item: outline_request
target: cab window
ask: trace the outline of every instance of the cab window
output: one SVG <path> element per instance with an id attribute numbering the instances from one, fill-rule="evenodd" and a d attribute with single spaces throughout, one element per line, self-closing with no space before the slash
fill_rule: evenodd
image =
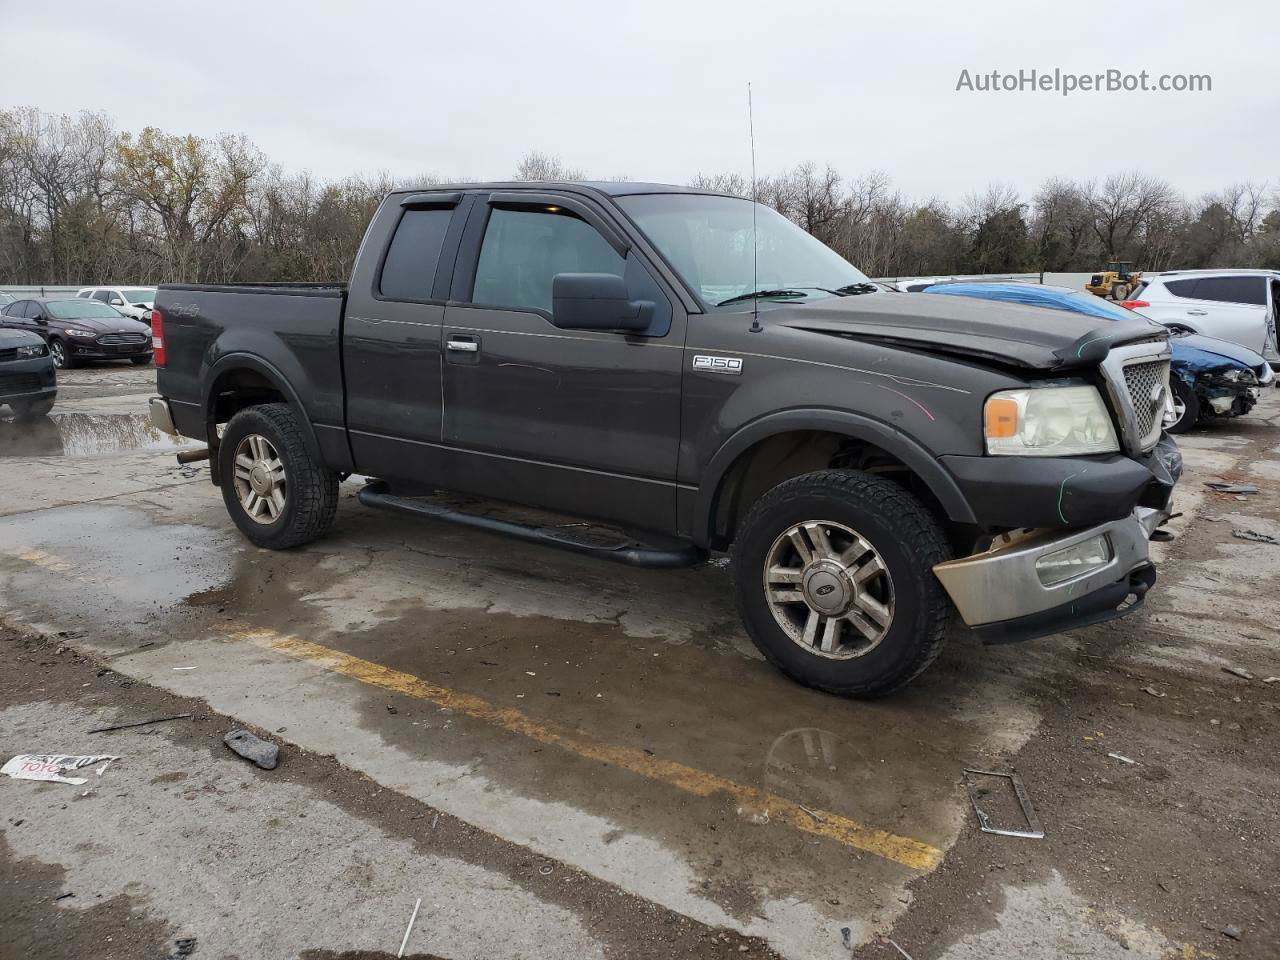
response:
<path id="1" fill-rule="evenodd" d="M 595 229 L 579 218 L 565 212 L 514 210 L 497 208 L 491 211 L 477 266 L 472 301 L 479 304 L 543 310 L 550 313 L 552 309 L 552 282 L 555 275 L 561 273 L 607 273 L 622 277 L 626 274 L 624 261 Z"/>
<path id="2" fill-rule="evenodd" d="M 451 208 L 405 209 L 394 234 L 381 270 L 379 289 L 382 298 L 393 300 L 420 301 L 431 299 L 440 254 L 453 212 Z"/>

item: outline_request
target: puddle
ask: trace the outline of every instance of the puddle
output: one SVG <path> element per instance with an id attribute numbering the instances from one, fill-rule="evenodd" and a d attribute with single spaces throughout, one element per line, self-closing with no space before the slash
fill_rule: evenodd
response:
<path id="1" fill-rule="evenodd" d="M 0 457 L 54 457 L 87 458 L 149 450 L 168 450 L 192 444 L 192 440 L 170 436 L 152 426 L 146 417 L 134 414 L 103 414 L 63 413 L 51 415 L 31 422 L 0 421 Z"/>

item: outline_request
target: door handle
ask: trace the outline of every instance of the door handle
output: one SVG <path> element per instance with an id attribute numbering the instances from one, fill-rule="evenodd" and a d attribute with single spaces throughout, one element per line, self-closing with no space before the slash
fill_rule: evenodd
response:
<path id="1" fill-rule="evenodd" d="M 1196 309 L 1192 309 L 1187 311 L 1189 316 L 1204 316 L 1208 315 L 1208 311 Z"/>
<path id="2" fill-rule="evenodd" d="M 454 352 L 475 353 L 479 351 L 479 344 L 474 340 L 448 339 L 447 344 L 447 349 Z"/>

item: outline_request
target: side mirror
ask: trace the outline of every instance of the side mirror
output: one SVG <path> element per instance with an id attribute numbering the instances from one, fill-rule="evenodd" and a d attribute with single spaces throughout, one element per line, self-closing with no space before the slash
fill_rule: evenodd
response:
<path id="1" fill-rule="evenodd" d="M 109 300 L 109 305 L 114 306 L 124 306 L 124 301 L 118 297 L 114 297 Z"/>
<path id="2" fill-rule="evenodd" d="M 651 302 L 631 300 L 624 280 L 614 274 L 563 273 L 554 276 L 552 285 L 553 305 L 553 325 L 563 329 L 574 329 L 637 332 L 647 329 L 652 321 L 654 306 Z"/>

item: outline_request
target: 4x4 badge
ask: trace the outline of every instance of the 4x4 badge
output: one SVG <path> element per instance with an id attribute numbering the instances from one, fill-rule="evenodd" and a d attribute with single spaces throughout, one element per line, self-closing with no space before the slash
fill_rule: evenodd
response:
<path id="1" fill-rule="evenodd" d="M 692 365 L 694 370 L 735 375 L 740 375 L 743 368 L 743 360 L 739 358 L 703 355 L 694 355 Z"/>

